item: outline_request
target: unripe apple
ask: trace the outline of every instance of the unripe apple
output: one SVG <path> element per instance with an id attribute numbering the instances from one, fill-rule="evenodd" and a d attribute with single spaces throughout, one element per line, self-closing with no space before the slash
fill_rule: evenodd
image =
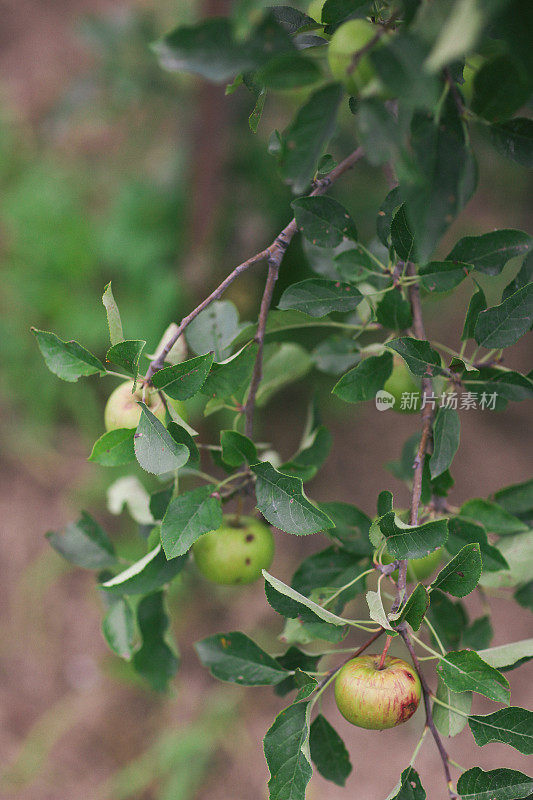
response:
<path id="1" fill-rule="evenodd" d="M 421 684 L 417 673 L 413 666 L 400 658 L 389 656 L 385 657 L 382 669 L 379 669 L 381 654 L 360 655 L 347 662 L 338 673 L 335 683 L 335 700 L 340 713 L 352 724 L 366 729 L 381 730 L 394 727 L 408 720 L 417 710 L 421 696 Z"/>
<path id="2" fill-rule="evenodd" d="M 392 409 L 401 413 L 415 413 L 419 411 L 421 406 L 421 394 L 420 387 L 415 381 L 411 373 L 403 360 L 399 357 L 394 357 L 392 373 L 384 384 L 383 389 L 391 394 L 396 399 Z M 402 408 L 401 402 L 403 393 L 411 394 L 416 393 L 413 404 L 407 403 L 405 408 Z"/>
<path id="3" fill-rule="evenodd" d="M 141 414 L 141 408 L 138 404 L 142 399 L 142 388 L 139 383 L 136 390 L 132 395 L 133 381 L 129 380 L 120 384 L 110 395 L 106 404 L 104 415 L 105 426 L 107 431 L 122 428 L 136 428 L 139 422 Z M 153 390 L 147 390 L 145 400 L 148 408 L 163 424 L 165 421 L 165 407 L 158 393 Z M 178 401 L 168 397 L 168 401 L 182 418 L 186 419 L 186 410 L 184 405 Z"/>
<path id="4" fill-rule="evenodd" d="M 202 535 L 192 547 L 196 565 L 203 576 L 212 582 L 225 585 L 241 585 L 251 583 L 260 578 L 262 569 L 269 569 L 274 555 L 274 541 L 270 528 L 255 518 L 246 516 L 237 519 L 233 517 L 226 517 L 223 524 L 218 530 Z"/>
<path id="5" fill-rule="evenodd" d="M 309 5 L 307 11 L 308 16 L 320 23 L 322 15 L 322 9 L 326 0 L 312 0 Z"/>
<path id="6" fill-rule="evenodd" d="M 423 557 L 409 560 L 407 568 L 407 578 L 409 582 L 422 581 L 432 575 L 443 560 L 443 548 L 439 548 Z M 386 550 L 382 555 L 382 563 L 388 564 L 395 560 Z M 398 577 L 398 571 L 397 570 L 390 575 L 396 581 Z"/>
<path id="7" fill-rule="evenodd" d="M 331 72 L 336 79 L 343 82 L 350 93 L 356 94 L 369 84 L 376 76 L 367 52 L 358 60 L 353 70 L 349 71 L 354 54 L 366 46 L 376 33 L 377 29 L 374 25 L 363 19 L 355 19 L 348 21 L 339 27 L 332 36 L 328 49 L 328 59 Z"/>

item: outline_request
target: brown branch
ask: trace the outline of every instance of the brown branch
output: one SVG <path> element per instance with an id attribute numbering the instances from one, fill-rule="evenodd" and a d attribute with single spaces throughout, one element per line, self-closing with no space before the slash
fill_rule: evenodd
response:
<path id="1" fill-rule="evenodd" d="M 238 276 L 260 261 L 268 260 L 270 266 L 274 263 L 280 264 L 286 249 L 298 229 L 295 220 L 293 219 L 275 239 L 270 246 L 252 256 L 240 264 L 221 282 L 217 288 L 194 309 L 190 314 L 183 318 L 175 333 L 169 340 L 157 358 L 151 361 L 144 379 L 145 384 L 149 383 L 155 372 L 163 368 L 165 359 L 178 339 L 193 320 L 214 301 L 220 298 L 224 292 Z M 315 184 L 311 196 L 323 195 L 333 183 L 363 157 L 362 148 L 358 148 L 342 161 L 326 176 Z"/>
<path id="2" fill-rule="evenodd" d="M 431 693 L 425 677 L 422 672 L 412 641 L 406 628 L 402 626 L 398 626 L 398 630 L 409 652 L 416 670 L 419 676 L 422 689 L 423 699 L 426 716 L 426 723 L 430 730 L 440 755 L 442 762 L 450 798 L 454 800 L 458 797 L 453 788 L 453 784 L 449 766 L 449 757 L 433 719 L 431 707 Z"/>

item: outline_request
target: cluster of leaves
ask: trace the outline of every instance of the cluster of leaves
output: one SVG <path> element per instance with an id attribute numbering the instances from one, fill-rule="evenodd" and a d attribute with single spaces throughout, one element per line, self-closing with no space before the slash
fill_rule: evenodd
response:
<path id="1" fill-rule="evenodd" d="M 269 143 L 283 179 L 298 196 L 291 205 L 316 276 L 287 286 L 266 324 L 263 372 L 256 403 L 264 406 L 275 391 L 315 368 L 335 377 L 332 394 L 349 404 L 373 400 L 401 359 L 415 380 L 433 381 L 435 414 L 431 452 L 423 453 L 420 522 L 408 525 L 389 491 L 380 492 L 375 520 L 350 503 L 312 503 L 303 490 L 327 458 L 332 439 L 312 405 L 299 450 L 288 461 L 244 434 L 244 412 L 260 347 L 256 324 L 242 324 L 232 303 L 218 300 L 196 316 L 184 332 L 193 357 L 169 361 L 151 380 L 161 395 L 183 403 L 203 395 L 205 415 L 232 411 L 234 424 L 221 430 L 218 442 L 197 447 L 197 432 L 168 405 L 165 425 L 142 403 L 138 428 L 109 431 L 96 442 L 89 459 L 106 467 L 135 464 L 157 481 L 149 494 L 134 476 L 112 484 L 109 496 L 110 508 L 127 506 L 145 540 L 146 555 L 126 567 L 101 527 L 87 513 L 61 535 L 49 533 L 50 543 L 74 564 L 99 571 L 98 581 L 107 605 L 103 628 L 109 646 L 158 689 L 164 689 L 179 666 L 175 648 L 169 641 L 164 589 L 186 567 L 190 548 L 200 536 L 221 527 L 224 504 L 239 493 L 254 497 L 257 510 L 272 526 L 292 535 L 324 534 L 329 546 L 301 562 L 289 585 L 264 571 L 266 600 L 284 620 L 282 639 L 289 647 L 280 657 L 268 654 L 241 631 L 213 635 L 195 645 L 200 659 L 216 678 L 246 686 L 271 685 L 278 695 L 296 694 L 268 731 L 264 743 L 271 800 L 302 800 L 314 766 L 328 779 L 343 785 L 352 767 L 342 739 L 322 713 L 312 719 L 313 707 L 335 673 L 319 669 L 324 653 L 302 650 L 309 642 L 341 643 L 354 628 L 396 635 L 405 631 L 437 660 L 433 721 L 442 736 L 456 736 L 467 722 L 478 746 L 496 740 L 531 755 L 531 712 L 510 706 L 510 688 L 503 672 L 533 658 L 533 639 L 491 648 L 492 629 L 489 615 L 470 621 L 461 599 L 479 587 L 511 587 L 519 604 L 532 608 L 533 481 L 508 487 L 487 499 L 474 497 L 455 509 L 446 500 L 454 482 L 450 470 L 460 442 L 460 416 L 448 400 L 457 389 L 494 399 L 495 410 L 533 395 L 533 378 L 502 366 L 500 353 L 529 331 L 533 322 L 532 237 L 521 231 L 504 229 L 460 239 L 446 255 L 434 256 L 441 237 L 476 189 L 476 166 L 468 126 L 481 125 L 499 150 L 520 163 L 531 162 L 532 122 L 511 116 L 525 103 L 530 51 L 513 19 L 526 8 L 522 2 L 490 3 L 482 12 L 474 2 L 382 3 L 376 18 L 373 4 L 325 0 L 320 21 L 287 6 L 260 12 L 262 3 L 237 3 L 231 18 L 215 18 L 173 31 L 155 46 L 162 65 L 249 88 L 256 100 L 249 124 L 256 131 L 268 91 L 303 88 L 310 92 L 285 131 L 273 133 Z M 335 159 L 327 152 L 342 103 L 348 100 L 356 136 L 372 166 L 389 163 L 399 180 L 377 211 L 377 240 L 363 245 L 349 211 L 331 196 L 312 196 L 309 190 L 335 168 Z M 109 286 L 104 294 L 111 339 L 105 363 L 75 341 L 64 342 L 51 332 L 34 331 L 47 366 L 64 381 L 108 373 L 109 362 L 137 382 L 146 341 L 124 339 L 119 313 Z M 377 34 L 368 54 L 378 79 L 356 99 L 327 76 L 324 57 L 332 33 L 352 16 L 372 16 Z M 459 353 L 414 334 L 412 291 L 436 295 L 451 291 L 467 279 L 476 285 L 466 313 Z M 456 787 L 462 798 L 506 800 L 532 795 L 533 780 L 508 768 L 484 772 L 476 767 L 462 774 Z M 393 606 L 383 588 L 383 552 L 397 562 L 421 558 L 440 549 L 450 558 L 429 585 L 419 582 Z M 520 256 L 524 262 L 496 305 L 489 308 L 476 276 L 498 276 L 508 262 Z M 343 615 L 347 604 L 366 589 L 367 575 L 381 571 L 377 589 L 367 589 L 368 619 L 362 622 Z M 405 770 L 388 800 L 427 796 L 412 765 Z M 410 439 L 390 471 L 410 485 L 418 439 Z M 471 714 L 472 692 L 504 705 L 490 715 Z M 469 100 L 465 86 L 465 58 L 482 57 Z M 319 335 L 319 342 L 310 353 L 292 333 Z M 422 626 L 432 640 L 432 647 L 416 635 Z"/>

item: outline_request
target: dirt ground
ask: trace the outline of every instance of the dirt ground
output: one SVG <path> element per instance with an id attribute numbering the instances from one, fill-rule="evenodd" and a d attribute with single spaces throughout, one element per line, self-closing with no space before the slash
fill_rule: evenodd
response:
<path id="1" fill-rule="evenodd" d="M 266 797 L 267 770 L 259 743 L 282 702 L 266 689 L 222 688 L 199 666 L 191 644 L 195 639 L 223 630 L 242 629 L 275 649 L 280 622 L 266 604 L 260 584 L 231 594 L 206 588 L 200 605 L 187 611 L 187 624 L 175 613 L 175 624 L 183 661 L 172 697 L 164 700 L 118 678 L 100 632 L 101 608 L 90 576 L 80 570 L 67 570 L 45 542 L 44 531 L 61 527 L 78 512 L 76 498 L 89 474 L 84 452 L 70 431 L 62 432 L 52 453 L 36 455 L 25 465 L 10 456 L 0 465 L 0 762 L 7 767 L 1 797 L 23 800 L 120 800 L 120 796 L 144 800 L 160 798 L 157 785 L 127 794 L 109 788 L 108 778 L 158 742 L 161 732 L 178 732 L 222 699 L 232 709 L 222 736 L 214 739 L 212 765 L 201 787 L 179 797 L 201 800 L 259 800 Z M 100 11 L 120 4 L 95 0 L 0 0 L 2 88 L 27 120 L 37 118 L 54 99 L 61 81 L 82 58 L 70 28 L 84 10 Z M 331 420 L 336 445 L 323 473 L 312 486 L 314 499 L 351 501 L 373 514 L 377 486 L 401 490 L 381 464 L 398 456 L 405 437 L 416 430 L 417 420 L 367 409 L 355 413 L 347 434 L 342 418 Z M 463 441 L 454 472 L 458 488 L 452 500 L 486 493 L 523 478 L 531 472 L 531 446 L 527 447 L 528 409 L 515 405 L 501 418 L 477 411 L 463 414 Z M 346 742 L 354 767 L 345 790 L 314 776 L 309 791 L 310 800 L 342 800 L 355 795 L 363 800 L 382 800 L 395 784 L 416 743 L 423 722 L 421 710 L 406 727 L 377 734 L 354 729 L 342 720 L 328 699 L 324 708 Z M 479 750 L 466 730 L 449 747 L 452 757 L 463 765 L 504 766 L 527 771 L 526 759 L 511 748 L 490 744 Z M 503 600 L 494 600 L 495 645 L 532 636 L 532 615 Z M 299 559 L 320 545 L 278 533 L 274 574 L 287 579 Z M 420 772 L 430 800 L 445 800 L 440 763 L 428 738 L 418 758 Z M 509 673 L 513 705 L 531 705 L 532 664 Z M 284 416 L 286 446 L 299 437 L 299 410 L 282 404 L 273 413 Z M 474 617 L 482 612 L 476 597 L 469 603 Z M 489 704 L 477 698 L 476 711 L 489 710 Z M 526 363 L 528 354 L 524 347 L 515 358 Z"/>

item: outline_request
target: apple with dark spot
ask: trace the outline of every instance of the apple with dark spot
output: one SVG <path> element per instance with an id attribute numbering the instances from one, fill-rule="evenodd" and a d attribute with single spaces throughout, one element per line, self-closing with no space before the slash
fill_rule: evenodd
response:
<path id="1" fill-rule="evenodd" d="M 413 666 L 400 658 L 389 656 L 382 658 L 382 654 L 367 654 L 351 659 L 340 670 L 335 681 L 335 698 L 338 709 L 347 721 L 356 726 L 367 729 L 380 730 L 392 728 L 407 721 L 417 710 L 421 697 L 421 686 L 419 677 Z"/>
<path id="2" fill-rule="evenodd" d="M 270 528 L 256 518 L 243 516 L 238 519 L 234 517 L 226 517 L 223 524 L 219 529 L 203 535 L 195 542 L 192 549 L 195 562 L 198 569 L 205 578 L 214 583 L 225 585 L 244 585 L 254 582 L 261 576 L 262 570 L 270 567 L 274 554 L 274 541 Z"/>

